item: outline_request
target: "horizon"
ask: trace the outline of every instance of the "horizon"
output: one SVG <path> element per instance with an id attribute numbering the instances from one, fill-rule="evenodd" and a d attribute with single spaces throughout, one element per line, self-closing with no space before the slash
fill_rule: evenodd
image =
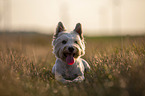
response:
<path id="1" fill-rule="evenodd" d="M 119 33 L 115 34 L 105 34 L 105 30 L 104 32 L 102 31 L 99 32 L 103 32 L 103 34 L 100 33 L 96 34 L 88 34 L 84 33 L 88 31 L 86 31 L 82 33 L 84 34 L 83 35 L 86 37 L 120 37 L 124 36 L 122 37 L 131 36 L 131 37 L 134 36 L 132 37 L 137 36 L 145 36 L 145 32 L 142 32 L 142 34 L 127 34 L 129 33 L 125 34 L 120 34 L 122 33 L 118 34 Z M 42 32 L 31 30 L 26 30 L 28 31 L 24 30 L 14 30 L 16 31 L 12 30 L 14 31 L 4 30 L 0 30 L 0 34 L 36 34 L 47 35 L 51 35 L 49 36 L 54 35 L 54 32 L 51 31 L 47 32 Z M 131 30 L 130 32 L 132 32 Z"/>

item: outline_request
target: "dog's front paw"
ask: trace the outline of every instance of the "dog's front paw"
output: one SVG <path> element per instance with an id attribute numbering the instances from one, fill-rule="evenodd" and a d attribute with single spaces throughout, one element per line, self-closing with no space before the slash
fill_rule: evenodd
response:
<path id="1" fill-rule="evenodd" d="M 68 84 L 73 82 L 70 80 L 66 80 L 62 82 L 65 84 Z"/>
<path id="2" fill-rule="evenodd" d="M 84 76 L 78 76 L 77 78 L 72 81 L 74 82 L 82 82 L 84 80 Z"/>
<path id="3" fill-rule="evenodd" d="M 79 83 L 83 81 L 84 80 L 79 79 L 75 79 L 71 82 L 79 82 Z"/>
<path id="4" fill-rule="evenodd" d="M 77 79 L 73 80 L 73 82 L 78 82 L 79 83 L 83 81 L 81 80 L 77 80 L 79 79 L 75 80 Z"/>

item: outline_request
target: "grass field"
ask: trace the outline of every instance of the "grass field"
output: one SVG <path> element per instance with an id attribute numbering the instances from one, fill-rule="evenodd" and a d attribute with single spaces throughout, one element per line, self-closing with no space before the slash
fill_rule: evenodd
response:
<path id="1" fill-rule="evenodd" d="M 52 67 L 55 62 L 55 57 L 52 53 L 52 48 L 51 44 L 52 40 L 52 36 L 40 34 L 27 33 L 13 33 L 5 34 L 1 33 L 0 36 L 0 96 L 145 96 L 145 36 L 137 36 L 131 37 L 133 36 L 117 37 L 91 37 L 93 38 L 87 37 L 85 38 L 86 42 L 86 53 L 83 58 L 87 60 L 91 67 L 91 72 L 85 74 L 86 78 L 84 82 L 80 83 L 74 83 L 66 85 L 60 83 L 55 80 L 51 72 Z"/>

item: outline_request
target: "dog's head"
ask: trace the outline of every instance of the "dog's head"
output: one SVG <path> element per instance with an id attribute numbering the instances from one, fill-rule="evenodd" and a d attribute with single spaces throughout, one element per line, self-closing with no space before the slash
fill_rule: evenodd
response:
<path id="1" fill-rule="evenodd" d="M 76 26 L 74 30 L 70 32 L 67 32 L 64 27 L 62 23 L 60 22 L 59 22 L 57 27 L 56 29 L 56 33 L 54 34 L 54 38 L 52 43 L 54 47 L 53 49 L 53 53 L 57 56 L 56 57 L 61 59 L 68 64 L 71 65 L 75 62 L 75 60 L 79 58 L 85 54 L 85 47 L 84 40 L 82 32 L 81 24 L 80 23 L 76 24 Z"/>

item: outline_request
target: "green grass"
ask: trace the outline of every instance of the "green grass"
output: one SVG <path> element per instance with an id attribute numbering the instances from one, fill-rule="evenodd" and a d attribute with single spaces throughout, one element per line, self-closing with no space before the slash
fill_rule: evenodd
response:
<path id="1" fill-rule="evenodd" d="M 140 36 L 128 37 L 130 36 L 122 37 L 92 37 L 94 38 L 87 37 L 85 38 L 86 42 L 86 54 L 83 58 L 87 60 L 91 67 L 91 72 L 85 74 L 86 78 L 84 82 L 80 83 L 74 83 L 65 85 L 55 80 L 51 72 L 53 66 L 55 62 L 55 57 L 52 53 L 52 48 L 51 44 L 52 40 L 52 36 L 45 35 L 39 34 L 18 34 L 0 34 L 0 96 L 145 96 L 145 74 L 144 76 L 145 70 L 145 36 Z"/>

